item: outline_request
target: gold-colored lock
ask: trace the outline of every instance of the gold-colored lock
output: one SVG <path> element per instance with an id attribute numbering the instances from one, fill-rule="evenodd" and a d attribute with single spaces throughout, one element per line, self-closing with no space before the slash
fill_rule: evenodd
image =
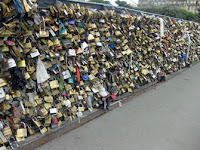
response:
<path id="1" fill-rule="evenodd" d="M 93 56 L 89 56 L 91 57 L 88 57 L 88 61 L 93 61 Z"/>
<path id="2" fill-rule="evenodd" d="M 29 125 L 28 127 L 28 131 L 30 135 L 34 135 L 35 133 L 35 132 Z"/>
<path id="3" fill-rule="evenodd" d="M 57 126 L 61 126 L 62 122 L 63 121 L 59 120 Z"/>
<path id="4" fill-rule="evenodd" d="M 34 123 L 38 128 L 42 125 L 40 121 L 39 121 L 34 117 L 32 117 L 32 120 Z"/>
<path id="5" fill-rule="evenodd" d="M 88 39 L 91 43 L 91 41 L 95 40 L 94 36 L 91 34 L 88 35 Z"/>
<path id="6" fill-rule="evenodd" d="M 130 88 L 128 88 L 128 92 L 131 93 L 134 91 Z"/>
<path id="7" fill-rule="evenodd" d="M 59 88 L 59 85 L 58 80 L 53 80 L 55 81 L 50 81 L 50 88 L 52 89 Z"/>
<path id="8" fill-rule="evenodd" d="M 79 47 L 77 51 L 77 53 L 78 55 L 83 53 L 82 49 Z"/>
<path id="9" fill-rule="evenodd" d="M 56 114 L 58 119 L 62 117 L 63 116 L 61 112 L 59 111 L 58 110 L 57 114 Z"/>
<path id="10" fill-rule="evenodd" d="M 24 103 L 25 107 L 33 107 L 33 103 L 29 101 L 25 101 Z"/>
<path id="11" fill-rule="evenodd" d="M 68 100 L 72 103 L 75 102 L 74 97 L 72 97 Z"/>
<path id="12" fill-rule="evenodd" d="M 84 82 L 81 80 L 79 84 L 80 86 L 84 85 Z"/>
<path id="13" fill-rule="evenodd" d="M 75 90 L 71 89 L 69 92 L 69 95 L 74 95 L 75 94 Z"/>
<path id="14" fill-rule="evenodd" d="M 2 129 L 3 135 L 7 138 L 5 139 L 9 139 L 12 135 L 12 132 L 10 126 L 8 126 Z"/>
<path id="15" fill-rule="evenodd" d="M 130 87 L 133 87 L 131 88 L 135 87 L 134 83 L 131 82 Z"/>
<path id="16" fill-rule="evenodd" d="M 26 63 L 25 60 L 21 60 L 17 62 L 17 66 L 21 68 L 25 68 L 26 67 Z"/>
<path id="17" fill-rule="evenodd" d="M 116 36 L 118 37 L 122 36 L 122 33 L 118 30 L 116 30 L 115 33 Z"/>
<path id="18" fill-rule="evenodd" d="M 52 41 L 54 46 L 60 46 L 60 42 L 57 38 Z"/>
<path id="19" fill-rule="evenodd" d="M 45 30 L 40 30 L 39 33 L 39 37 L 42 38 L 49 37 L 49 31 L 47 31 L 44 29 Z"/>
<path id="20" fill-rule="evenodd" d="M 92 74 L 91 74 L 89 75 L 88 76 L 89 80 L 94 80 L 95 78 L 96 77 Z"/>
<path id="21" fill-rule="evenodd" d="M 94 47 L 92 47 L 89 49 L 90 53 L 95 53 L 95 51 Z M 90 60 L 93 61 L 93 60 L 94 59 Z M 89 60 L 88 59 L 88 61 L 89 61 Z"/>
<path id="22" fill-rule="evenodd" d="M 71 109 L 72 112 L 76 112 L 77 108 L 76 106 L 73 106 Z"/>
<path id="23" fill-rule="evenodd" d="M 19 91 L 15 91 L 12 95 L 13 98 L 16 98 L 21 97 L 21 92 Z"/>
<path id="24" fill-rule="evenodd" d="M 47 109 L 51 108 L 52 107 L 51 103 L 44 103 L 44 107 Z"/>
<path id="25" fill-rule="evenodd" d="M 59 29 L 59 27 L 57 26 L 51 26 L 51 27 L 56 33 Z"/>
<path id="26" fill-rule="evenodd" d="M 47 132 L 47 128 L 46 127 L 42 127 L 44 128 L 40 129 L 40 132 L 43 134 Z"/>
<path id="27" fill-rule="evenodd" d="M 60 34 L 63 36 L 67 36 L 68 34 L 66 28 L 65 31 Z"/>
<path id="28" fill-rule="evenodd" d="M 52 91 L 52 95 L 54 96 L 60 93 L 61 92 L 57 89 Z"/>
<path id="29" fill-rule="evenodd" d="M 45 115 L 45 121 L 44 126 L 49 126 L 51 123 L 51 115 L 47 115 L 46 117 Z"/>
<path id="30" fill-rule="evenodd" d="M 28 72 L 26 72 L 25 75 L 25 79 L 27 80 L 31 78 Z"/>
<path id="31" fill-rule="evenodd" d="M 53 97 L 51 96 L 45 96 L 44 99 L 46 102 L 53 102 Z"/>
<path id="32" fill-rule="evenodd" d="M 2 78 L 0 78 L 0 87 L 2 87 L 8 84 L 7 83 L 3 78 Z"/>
<path id="33" fill-rule="evenodd" d="M 79 111 L 83 112 L 85 109 L 83 106 L 83 104 L 80 106 L 78 106 L 78 111 Z"/>
<path id="34" fill-rule="evenodd" d="M 90 86 L 85 86 L 85 91 L 89 92 L 90 91 L 91 91 L 89 87 Z"/>
<path id="35" fill-rule="evenodd" d="M 43 99 L 41 98 L 37 98 L 39 99 L 36 99 L 37 104 L 40 105 L 43 103 Z"/>
<path id="36" fill-rule="evenodd" d="M 26 43 L 24 48 L 29 49 L 33 48 L 32 47 L 32 46 L 31 42 L 27 42 L 29 43 Z"/>
<path id="37" fill-rule="evenodd" d="M 7 45 L 5 45 L 1 47 L 2 52 L 9 52 L 9 46 Z"/>
<path id="38" fill-rule="evenodd" d="M 76 29 L 78 33 L 78 34 L 82 35 L 85 31 L 83 28 L 76 28 Z"/>
<path id="39" fill-rule="evenodd" d="M 16 137 L 20 138 L 27 137 L 27 129 L 25 123 L 24 124 L 23 122 L 24 128 L 17 129 Z"/>
<path id="40" fill-rule="evenodd" d="M 48 47 L 50 47 L 54 45 L 52 41 L 50 40 L 48 40 Z"/>
<path id="41" fill-rule="evenodd" d="M 111 67 L 109 62 L 105 62 L 105 68 L 108 69 Z"/>
<path id="42" fill-rule="evenodd" d="M 40 111 L 41 116 L 43 117 L 48 114 L 48 112 L 46 108 L 41 108 Z"/>

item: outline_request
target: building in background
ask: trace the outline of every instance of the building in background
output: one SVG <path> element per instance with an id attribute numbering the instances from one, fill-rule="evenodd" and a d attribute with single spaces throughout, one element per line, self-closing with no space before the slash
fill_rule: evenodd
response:
<path id="1" fill-rule="evenodd" d="M 198 9 L 200 8 L 200 0 L 139 0 L 139 2 L 138 6 L 142 7 L 149 6 L 170 6 L 183 8 L 194 13 L 198 13 Z"/>

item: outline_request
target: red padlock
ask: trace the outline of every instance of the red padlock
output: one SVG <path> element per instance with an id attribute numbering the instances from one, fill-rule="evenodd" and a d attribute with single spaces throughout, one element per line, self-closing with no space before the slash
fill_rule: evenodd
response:
<path id="1" fill-rule="evenodd" d="M 58 120 L 56 118 L 52 117 L 52 120 L 55 125 L 57 125 L 58 124 Z"/>
<path id="2" fill-rule="evenodd" d="M 5 41 L 5 44 L 9 46 L 14 46 L 15 44 L 15 42 L 11 41 Z"/>

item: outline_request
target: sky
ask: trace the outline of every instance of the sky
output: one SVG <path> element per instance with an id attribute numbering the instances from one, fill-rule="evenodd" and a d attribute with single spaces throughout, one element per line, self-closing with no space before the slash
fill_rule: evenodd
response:
<path id="1" fill-rule="evenodd" d="M 139 0 L 123 0 L 130 4 L 137 3 L 138 3 Z M 117 0 L 108 0 L 112 3 L 110 4 L 116 5 L 115 1 Z"/>

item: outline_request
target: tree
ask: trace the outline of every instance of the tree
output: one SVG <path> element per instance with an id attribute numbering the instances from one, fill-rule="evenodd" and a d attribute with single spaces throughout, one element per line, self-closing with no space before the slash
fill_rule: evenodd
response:
<path id="1" fill-rule="evenodd" d="M 169 16 L 176 18 L 180 18 L 186 20 L 194 21 L 199 22 L 198 15 L 195 14 L 191 12 L 184 9 L 180 8 L 165 6 L 156 7 L 154 6 L 151 6 L 147 7 L 138 7 L 134 9 L 136 9 L 148 12 L 153 13 Z"/>
<path id="2" fill-rule="evenodd" d="M 117 0 L 116 3 L 117 5 L 118 3 L 118 6 L 129 8 L 133 8 L 135 7 L 129 4 L 125 1 L 123 1 Z"/>
<path id="3" fill-rule="evenodd" d="M 104 0 L 89 0 L 89 2 L 91 2 L 102 3 L 107 4 L 111 4 L 110 1 Z"/>
<path id="4" fill-rule="evenodd" d="M 200 8 L 198 8 L 197 18 L 200 23 Z"/>

